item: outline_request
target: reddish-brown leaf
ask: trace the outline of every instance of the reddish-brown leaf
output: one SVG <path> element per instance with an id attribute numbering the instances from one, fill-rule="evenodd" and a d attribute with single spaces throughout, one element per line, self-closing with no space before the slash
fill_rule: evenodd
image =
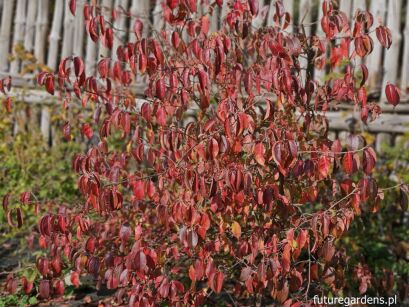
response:
<path id="1" fill-rule="evenodd" d="M 373 148 L 369 147 L 364 150 L 363 161 L 363 169 L 366 174 L 369 175 L 372 171 L 375 166 L 376 162 L 376 154 Z"/>
<path id="2" fill-rule="evenodd" d="M 48 299 L 50 295 L 50 281 L 48 280 L 41 280 L 39 284 L 39 289 L 40 297 L 43 299 Z"/>
<path id="3" fill-rule="evenodd" d="M 353 174 L 354 172 L 354 162 L 353 153 L 351 152 L 347 152 L 344 156 L 342 164 L 343 164 L 344 171 L 348 174 Z"/>
<path id="4" fill-rule="evenodd" d="M 75 16 L 76 8 L 76 0 L 70 0 L 69 5 L 70 10 L 71 14 Z"/>
<path id="5" fill-rule="evenodd" d="M 398 90 L 396 86 L 390 83 L 389 82 L 386 86 L 385 91 L 386 97 L 388 102 L 392 104 L 394 106 L 398 105 L 400 101 L 400 96 Z"/>
<path id="6" fill-rule="evenodd" d="M 378 26 L 376 29 L 376 35 L 378 39 L 382 46 L 388 49 L 389 49 L 392 43 L 392 36 L 391 32 L 388 27 L 382 26 Z"/>
<path id="7" fill-rule="evenodd" d="M 215 276 L 214 289 L 215 293 L 217 293 L 217 294 L 221 292 L 223 285 L 224 277 L 224 273 L 222 272 L 217 272 Z"/>
<path id="8" fill-rule="evenodd" d="M 265 156 L 264 158 L 265 153 L 265 149 L 264 144 L 260 142 L 261 143 L 257 143 L 254 148 L 254 155 L 256 162 L 262 166 L 266 165 L 265 164 Z"/>

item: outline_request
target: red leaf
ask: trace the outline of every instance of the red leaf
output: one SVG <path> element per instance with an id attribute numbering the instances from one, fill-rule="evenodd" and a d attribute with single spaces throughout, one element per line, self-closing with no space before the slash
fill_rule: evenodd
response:
<path id="1" fill-rule="evenodd" d="M 261 143 L 257 143 L 254 148 L 254 154 L 256 162 L 262 166 L 266 165 L 265 164 L 265 160 L 264 156 L 265 152 L 265 148 L 263 144 L 263 143 L 259 142 Z"/>
<path id="2" fill-rule="evenodd" d="M 212 138 L 209 142 L 209 151 L 210 155 L 213 160 L 218 156 L 219 152 L 219 145 L 216 139 Z"/>
<path id="3" fill-rule="evenodd" d="M 86 251 L 92 254 L 93 253 L 94 253 L 96 246 L 96 238 L 94 237 L 89 237 L 86 243 L 85 247 Z"/>
<path id="4" fill-rule="evenodd" d="M 327 156 L 323 155 L 325 156 L 321 156 L 318 163 L 318 168 L 320 173 L 322 177 L 327 177 L 329 173 L 330 169 L 330 160 Z"/>
<path id="5" fill-rule="evenodd" d="M 385 89 L 386 99 L 387 97 L 388 102 L 392 104 L 394 106 L 398 105 L 400 101 L 400 96 L 396 86 L 392 84 L 388 83 Z"/>
<path id="6" fill-rule="evenodd" d="M 161 100 L 163 100 L 165 97 L 165 93 L 166 89 L 164 80 L 161 78 L 156 81 L 156 96 Z"/>
<path id="7" fill-rule="evenodd" d="M 105 58 L 101 60 L 100 60 L 97 65 L 98 71 L 102 79 L 105 79 L 107 77 L 109 69 L 109 63 L 110 59 L 106 58 Z"/>
<path id="8" fill-rule="evenodd" d="M 157 122 L 160 126 L 165 126 L 166 124 L 166 118 L 167 118 L 165 109 L 161 106 L 159 106 L 157 110 L 156 116 Z"/>
<path id="9" fill-rule="evenodd" d="M 73 271 L 72 273 L 71 271 L 70 279 L 71 283 L 75 286 L 74 287 L 78 288 L 80 284 L 79 275 L 79 273 L 75 271 Z"/>
<path id="10" fill-rule="evenodd" d="M 81 76 L 84 71 L 84 65 L 83 60 L 79 57 L 74 57 L 73 61 L 74 63 L 74 68 L 75 74 L 77 77 Z"/>
<path id="11" fill-rule="evenodd" d="M 215 283 L 214 290 L 217 294 L 221 292 L 223 284 L 224 278 L 224 274 L 221 272 L 217 272 L 215 278 Z"/>
<path id="12" fill-rule="evenodd" d="M 58 296 L 62 296 L 64 293 L 65 286 L 64 285 L 64 281 L 62 280 L 56 280 L 54 283 L 53 287 L 54 291 L 54 294 Z"/>
<path id="13" fill-rule="evenodd" d="M 253 16 L 256 16 L 258 14 L 259 6 L 258 0 L 248 0 L 248 5 L 249 3 L 250 10 Z"/>
<path id="14" fill-rule="evenodd" d="M 39 289 L 40 297 L 44 299 L 45 299 L 49 298 L 50 294 L 50 281 L 48 280 L 41 280 L 39 285 Z"/>
<path id="15" fill-rule="evenodd" d="M 391 31 L 386 27 L 384 26 L 380 26 L 376 28 L 376 35 L 378 39 L 382 46 L 388 49 L 389 49 L 392 43 L 392 36 Z"/>
<path id="16" fill-rule="evenodd" d="M 137 252 L 134 258 L 134 262 L 135 268 L 139 271 L 144 271 L 147 265 L 147 259 L 145 253 L 141 251 L 140 251 L 138 252 Z"/>
<path id="17" fill-rule="evenodd" d="M 351 152 L 347 152 L 344 156 L 343 161 L 343 165 L 344 171 L 348 174 L 353 174 L 354 170 L 354 164 L 353 153 Z"/>
<path id="18" fill-rule="evenodd" d="M 134 25 L 134 32 L 138 40 L 140 40 L 142 37 L 143 27 L 144 27 L 143 23 L 140 19 L 136 19 Z"/>
<path id="19" fill-rule="evenodd" d="M 179 0 L 167 0 L 167 4 L 169 7 L 169 8 L 173 10 L 174 9 L 179 6 Z"/>
<path id="20" fill-rule="evenodd" d="M 179 33 L 176 31 L 174 31 L 171 38 L 172 44 L 175 49 L 177 49 L 179 45 L 181 40 L 180 37 Z"/>
<path id="21" fill-rule="evenodd" d="M 89 139 L 91 139 L 93 135 L 93 131 L 91 127 L 88 123 L 84 123 L 82 126 L 82 130 L 81 130 L 83 135 L 84 135 Z"/>
<path id="22" fill-rule="evenodd" d="M 132 186 L 134 195 L 138 201 L 144 199 L 145 195 L 145 185 L 144 181 L 140 180 L 139 180 L 132 184 Z"/>
<path id="23" fill-rule="evenodd" d="M 48 75 L 45 80 L 45 85 L 47 92 L 51 94 L 52 95 L 54 95 L 54 77 L 52 75 Z"/>
<path id="24" fill-rule="evenodd" d="M 200 70 L 199 73 L 199 81 L 200 87 L 203 93 L 204 92 L 207 90 L 208 82 L 208 77 L 207 73 L 203 70 Z"/>
<path id="25" fill-rule="evenodd" d="M 33 287 L 33 282 L 28 281 L 26 277 L 23 276 L 21 280 L 22 285 L 24 293 L 27 294 L 28 294 L 32 291 Z"/>
<path id="26" fill-rule="evenodd" d="M 10 113 L 11 113 L 11 101 L 12 103 L 11 97 L 7 97 L 4 102 L 5 107 L 7 112 Z"/>
<path id="27" fill-rule="evenodd" d="M 8 212 L 8 207 L 9 203 L 10 193 L 8 193 L 4 195 L 3 198 L 2 204 L 3 208 L 4 211 L 7 212 Z"/>
<path id="28" fill-rule="evenodd" d="M 48 274 L 49 270 L 49 263 L 48 259 L 44 257 L 41 257 L 37 260 L 36 265 L 36 266 L 41 275 L 46 276 Z"/>
<path id="29" fill-rule="evenodd" d="M 360 85 L 361 88 L 364 85 L 368 78 L 368 68 L 365 66 L 367 65 L 361 64 L 362 78 Z"/>
<path id="30" fill-rule="evenodd" d="M 70 0 L 69 5 L 70 10 L 73 16 L 74 15 L 75 17 L 76 7 L 76 0 Z"/>
<path id="31" fill-rule="evenodd" d="M 21 208 L 18 208 L 16 209 L 17 213 L 17 222 L 18 228 L 21 228 L 23 224 L 23 214 Z"/>
<path id="32" fill-rule="evenodd" d="M 372 38 L 368 35 L 363 35 L 356 38 L 355 38 L 354 42 L 355 46 L 355 50 L 358 55 L 359 56 L 363 58 L 364 57 L 372 52 L 373 48 L 373 42 Z"/>
<path id="33" fill-rule="evenodd" d="M 373 148 L 369 147 L 364 150 L 363 161 L 363 169 L 366 174 L 369 175 L 372 171 L 375 166 L 376 162 L 376 154 Z"/>

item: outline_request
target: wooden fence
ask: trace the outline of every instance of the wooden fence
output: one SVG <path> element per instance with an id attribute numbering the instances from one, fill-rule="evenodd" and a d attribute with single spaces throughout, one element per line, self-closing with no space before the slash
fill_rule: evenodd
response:
<path id="1" fill-rule="evenodd" d="M 0 78 L 9 75 L 13 77 L 13 84 L 30 90 L 16 91 L 15 95 L 26 102 L 42 104 L 39 119 L 40 129 L 49 142 L 52 135 L 49 107 L 44 103 L 45 95 L 37 90 L 33 90 L 32 75 L 26 73 L 24 60 L 16 59 L 10 62 L 6 54 L 12 54 L 14 46 L 22 46 L 24 50 L 33 54 L 38 62 L 43 64 L 55 71 L 61 58 L 73 55 L 85 58 L 86 74 L 95 73 L 96 64 L 101 57 L 110 56 L 112 52 L 99 43 L 94 43 L 84 30 L 82 9 L 86 2 L 96 0 L 77 0 L 77 16 L 72 16 L 68 7 L 68 0 L 0 0 Z M 352 17 L 358 9 L 368 10 L 374 14 L 375 23 L 381 20 L 392 30 L 393 42 L 391 48 L 386 51 L 377 44 L 365 63 L 369 71 L 369 92 L 377 93 L 381 104 L 384 99 L 384 88 L 387 81 L 398 84 L 404 94 L 409 86 L 409 12 L 407 0 L 339 0 L 341 9 Z M 132 40 L 132 30 L 133 25 L 132 18 L 141 18 L 144 22 L 144 31 L 148 32 L 152 28 L 161 29 L 164 25 L 161 19 L 162 0 L 98 0 L 99 4 L 104 8 L 103 12 L 107 21 L 111 21 L 110 9 L 119 8 L 131 13 L 132 19 L 127 18 L 120 13 L 113 23 L 116 28 L 130 30 L 121 32 L 114 40 L 114 50 L 123 41 Z M 409 132 L 409 104 L 402 104 L 395 108 L 386 106 L 380 120 L 366 126 L 359 125 L 359 130 L 365 130 L 378 135 L 379 140 L 393 141 L 393 136 L 405 132 Z M 322 36 L 321 28 L 315 22 L 321 18 L 320 4 L 324 0 L 283 0 L 286 10 L 293 13 L 294 19 L 289 31 L 295 31 L 301 19 L 306 26 L 307 33 L 315 32 Z M 360 116 L 348 111 L 348 106 L 344 106 L 340 112 L 328 112 L 332 129 L 339 131 L 346 131 L 356 128 Z M 274 0 L 259 0 L 260 13 L 253 23 L 254 27 L 273 24 Z M 215 7 L 215 11 L 211 19 L 211 31 L 218 30 L 227 10 L 228 0 L 224 0 L 222 8 Z M 325 71 L 316 70 L 315 75 L 319 78 L 324 78 Z M 214 1 L 212 0 L 197 0 L 199 9 L 201 1 Z"/>

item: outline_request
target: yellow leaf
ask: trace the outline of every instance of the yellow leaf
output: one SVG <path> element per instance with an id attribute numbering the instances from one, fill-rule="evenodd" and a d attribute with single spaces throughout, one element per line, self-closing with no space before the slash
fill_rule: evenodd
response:
<path id="1" fill-rule="evenodd" d="M 238 239 L 240 238 L 241 234 L 241 226 L 235 221 L 234 223 L 233 221 L 232 228 L 232 232 L 234 236 Z"/>

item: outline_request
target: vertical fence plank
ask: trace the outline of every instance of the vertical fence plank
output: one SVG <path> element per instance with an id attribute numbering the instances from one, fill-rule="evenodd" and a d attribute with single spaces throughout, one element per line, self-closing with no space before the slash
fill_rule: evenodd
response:
<path id="1" fill-rule="evenodd" d="M 387 82 L 396 83 L 397 79 L 399 64 L 399 54 L 401 42 L 402 37 L 400 31 L 400 17 L 402 6 L 402 0 L 389 0 L 387 11 L 387 25 L 392 33 L 392 44 L 389 50 L 385 50 L 384 65 L 384 69 L 382 89 L 386 88 Z M 382 98 L 385 98 L 384 90 L 382 90 Z"/>
<path id="2" fill-rule="evenodd" d="M 48 18 L 49 4 L 49 0 L 39 0 L 38 11 L 37 16 L 35 37 L 34 50 L 34 54 L 38 62 L 44 64 L 45 62 L 45 58 L 46 54 L 45 49 L 46 39 L 48 31 Z"/>
<path id="3" fill-rule="evenodd" d="M 73 49 L 74 27 L 74 17 L 71 12 L 69 8 L 69 1 L 64 1 L 64 20 L 63 33 L 62 46 L 61 55 L 60 53 L 61 58 L 64 58 L 72 55 Z"/>
<path id="4" fill-rule="evenodd" d="M 401 86 L 402 90 L 406 90 L 409 86 L 409 4 L 407 4 L 406 9 L 405 27 L 404 30 L 404 41 L 403 60 L 402 58 L 403 63 L 402 67 Z"/>
<path id="5" fill-rule="evenodd" d="M 8 71 L 8 57 L 10 44 L 11 28 L 13 17 L 14 0 L 4 2 L 2 10 L 1 22 L 0 37 L 0 71 L 4 72 Z"/>
<path id="6" fill-rule="evenodd" d="M 87 34 L 86 44 L 85 63 L 85 71 L 87 75 L 93 75 L 95 74 L 95 70 L 97 59 L 97 44 L 93 41 L 88 33 Z M 90 1 L 88 0 L 85 2 L 87 3 Z"/>
<path id="7" fill-rule="evenodd" d="M 321 20 L 323 16 L 322 7 L 324 0 L 320 0 L 318 10 L 318 17 L 317 24 L 316 35 L 320 38 L 324 37 L 324 33 L 321 26 Z M 323 81 L 323 80 L 325 76 L 325 67 L 322 69 L 315 69 L 314 72 L 314 76 L 317 81 Z"/>
<path id="8" fill-rule="evenodd" d="M 151 27 L 150 14 L 150 0 L 132 0 L 132 3 L 131 12 L 134 12 L 135 16 L 140 19 L 143 23 L 144 25 L 143 34 L 146 35 L 149 33 Z M 131 27 L 133 27 L 133 23 L 132 22 Z"/>
<path id="9" fill-rule="evenodd" d="M 117 48 L 122 44 L 124 43 L 127 37 L 127 33 L 125 25 L 126 25 L 126 16 L 124 16 L 123 10 L 119 8 L 121 7 L 125 10 L 129 9 L 128 8 L 128 0 L 116 0 L 115 3 L 115 8 L 113 8 L 118 10 L 117 18 L 114 22 L 114 25 L 115 29 L 120 29 L 114 36 L 113 47 L 111 56 L 114 61 L 117 58 L 116 53 Z"/>
<path id="10" fill-rule="evenodd" d="M 18 45 L 23 45 L 24 41 L 24 35 L 26 16 L 26 0 L 18 0 L 17 2 L 16 13 L 14 21 L 13 40 L 13 44 L 11 49 L 13 54 L 13 49 Z M 11 74 L 17 74 L 19 71 L 20 64 L 20 60 L 16 58 L 10 63 L 10 70 Z"/>
<path id="11" fill-rule="evenodd" d="M 366 0 L 353 0 L 352 7 L 352 16 L 354 16 L 357 11 L 360 10 L 366 10 Z"/>
<path id="12" fill-rule="evenodd" d="M 74 55 L 82 57 L 84 52 L 84 34 L 85 30 L 83 10 L 84 6 L 84 2 L 80 2 L 78 3 L 77 4 L 77 12 L 74 18 L 74 24 L 73 45 L 73 53 Z"/>
<path id="13" fill-rule="evenodd" d="M 301 0 L 299 6 L 299 17 L 298 24 L 299 26 L 304 25 L 304 30 L 307 37 L 309 36 L 311 32 L 312 12 L 312 0 Z"/>
<path id="14" fill-rule="evenodd" d="M 86 53 L 85 66 L 85 70 L 87 75 L 94 75 L 95 71 L 95 67 L 97 59 L 97 47 L 96 43 L 92 40 L 90 36 L 88 34 L 87 38 Z"/>
<path id="15" fill-rule="evenodd" d="M 294 0 L 285 0 L 287 1 L 283 1 L 284 6 L 285 10 L 286 11 L 290 13 L 292 19 L 294 16 Z M 293 19 L 291 23 L 286 30 L 288 32 L 292 33 L 294 29 L 294 21 Z"/>
<path id="16" fill-rule="evenodd" d="M 50 36 L 48 52 L 47 65 L 54 71 L 56 70 L 57 66 L 58 54 L 60 35 L 63 20 L 64 2 L 63 0 L 56 0 L 55 5 L 54 11 L 51 31 Z"/>
<path id="17" fill-rule="evenodd" d="M 219 7 L 217 4 L 213 9 L 212 15 L 210 18 L 210 33 L 215 32 L 221 28 L 222 24 L 221 15 L 220 17 L 221 12 Z"/>
<path id="18" fill-rule="evenodd" d="M 155 5 L 153 11 L 153 27 L 156 31 L 160 31 L 163 29 L 164 23 L 162 17 L 162 11 L 161 0 L 156 0 L 155 3 Z"/>
<path id="19" fill-rule="evenodd" d="M 27 11 L 27 17 L 26 22 L 24 44 L 24 49 L 27 51 L 32 52 L 33 50 L 34 39 L 35 33 L 35 27 L 36 17 L 37 11 L 38 1 L 29 1 Z"/>
<path id="20" fill-rule="evenodd" d="M 344 0 L 340 1 L 340 10 L 344 12 L 345 12 L 348 17 L 354 14 L 352 13 L 351 15 L 352 4 L 352 0 Z"/>
<path id="21" fill-rule="evenodd" d="M 368 56 L 367 61 L 367 65 L 369 73 L 369 78 L 368 83 L 369 87 L 372 91 L 381 88 L 382 84 L 382 59 L 383 47 L 379 43 L 375 43 L 373 49 L 372 53 Z M 384 0 L 371 0 L 370 11 L 374 17 L 375 24 L 377 27 L 378 20 L 385 21 L 386 6 Z M 376 35 L 374 32 L 370 34 L 372 39 L 376 42 L 377 40 Z"/>
<path id="22" fill-rule="evenodd" d="M 104 18 L 107 22 L 111 22 L 113 1 L 111 0 L 102 0 L 102 13 L 104 17 Z M 102 56 L 103 57 L 108 57 L 110 54 L 110 49 L 104 46 L 103 42 L 101 41 L 99 41 L 99 47 L 98 54 Z"/>

